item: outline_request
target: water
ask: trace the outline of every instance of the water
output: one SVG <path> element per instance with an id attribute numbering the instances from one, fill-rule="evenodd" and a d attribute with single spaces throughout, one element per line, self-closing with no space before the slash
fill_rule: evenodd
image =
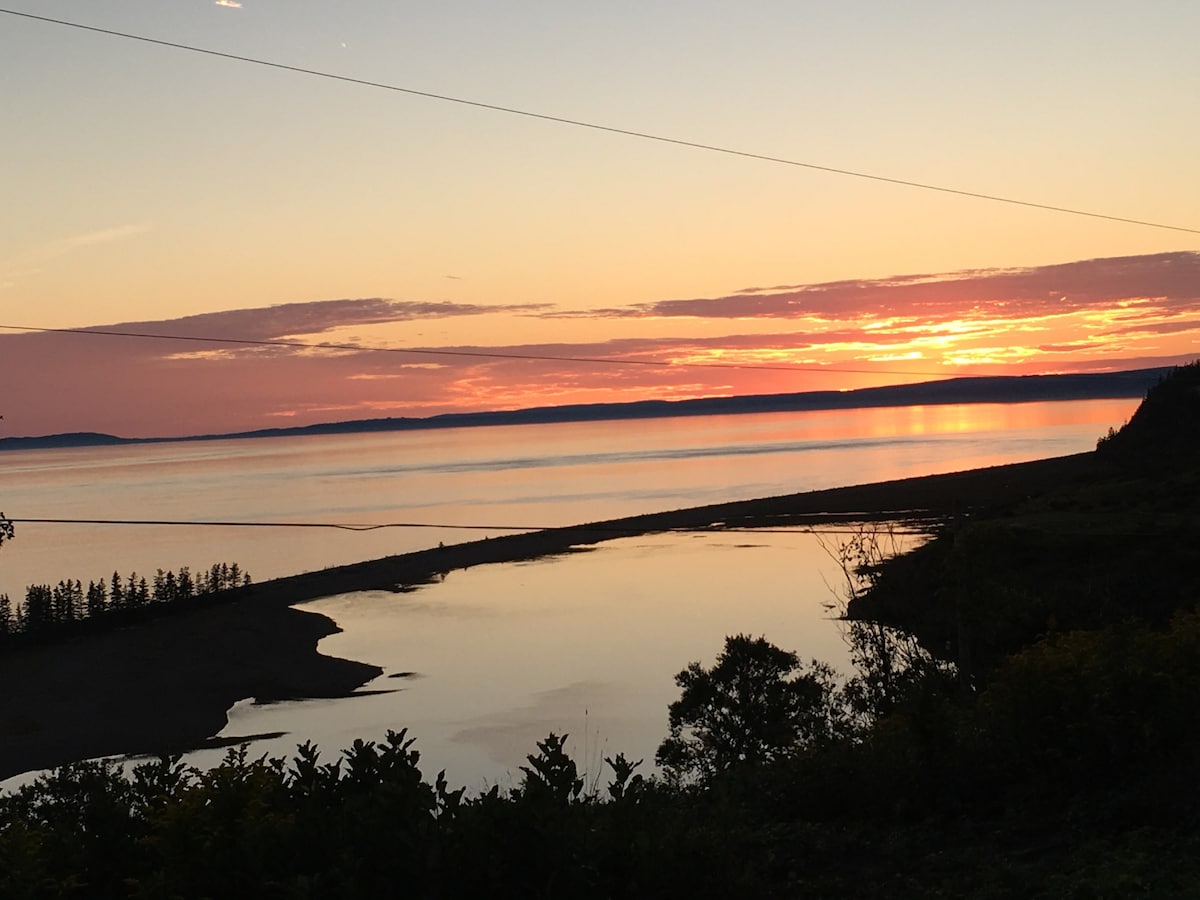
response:
<path id="1" fill-rule="evenodd" d="M 449 573 L 445 581 L 408 594 L 362 591 L 305 604 L 343 624 L 345 632 L 322 641 L 321 651 L 383 665 L 385 674 L 364 689 L 396 691 L 338 701 L 304 701 L 262 706 L 238 704 L 222 737 L 287 731 L 285 737 L 255 745 L 255 753 L 289 754 L 303 735 L 331 751 L 348 746 L 356 737 L 381 738 L 389 728 L 409 727 L 431 775 L 444 767 L 452 783 L 481 790 L 496 782 L 506 787 L 519 781 L 518 767 L 550 731 L 571 736 L 568 746 L 579 765 L 593 775 L 601 771 L 602 758 L 621 752 L 652 767 L 655 748 L 667 732 L 667 705 L 679 696 L 672 678 L 693 659 L 710 666 L 728 634 L 749 633 L 846 671 L 848 654 L 833 616 L 842 586 L 836 567 L 814 535 L 799 531 L 787 534 L 730 534 L 656 535 L 622 539 L 563 557 Z M 194 755 L 198 765 L 219 762 L 222 750 Z M 819 539 L 834 543 L 842 536 L 825 533 Z"/>
<path id="2" fill-rule="evenodd" d="M 9 516 L 361 523 L 397 522 L 526 527 L 570 524 L 652 511 L 1054 456 L 1091 449 L 1097 436 L 1131 416 L 1136 400 L 929 407 L 511 427 L 18 453 L 0 455 L 0 497 Z M 321 652 L 382 665 L 386 674 L 363 690 L 384 692 L 341 700 L 234 706 L 223 737 L 283 731 L 286 737 L 256 743 L 252 751 L 283 755 L 310 737 L 332 754 L 358 737 L 380 738 L 387 728 L 410 728 L 429 775 L 445 767 L 452 785 L 511 784 L 535 741 L 551 731 L 571 733 L 570 749 L 591 777 L 617 752 L 649 761 L 667 729 L 666 706 L 679 695 L 672 676 L 694 659 L 710 665 L 728 633 L 762 634 L 780 646 L 845 667 L 845 650 L 830 614 L 840 576 L 817 537 L 800 531 L 774 535 L 654 535 L 613 541 L 589 550 L 547 560 L 451 572 L 444 581 L 409 594 L 355 593 L 308 603 L 346 629 L 321 643 Z M 260 579 L 481 536 L 445 527 L 391 529 L 361 533 L 322 529 L 18 525 L 18 538 L 0 553 L 0 589 L 19 597 L 26 582 L 79 578 L 235 560 Z M 192 755 L 195 764 L 216 763 L 220 750 Z"/>
<path id="3" fill-rule="evenodd" d="M 113 519 L 346 524 L 412 523 L 448 526 L 485 526 L 481 532 L 440 527 L 351 532 L 332 529 L 19 524 L 16 539 L 0 551 L 0 592 L 23 597 L 25 585 L 74 578 L 84 581 L 122 574 L 236 561 L 259 580 L 499 533 L 502 528 L 566 525 L 641 513 L 1046 457 L 1091 449 L 1098 435 L 1129 418 L 1136 400 L 963 405 L 435 430 L 429 431 L 0 453 L 0 509 L 13 518 Z"/>

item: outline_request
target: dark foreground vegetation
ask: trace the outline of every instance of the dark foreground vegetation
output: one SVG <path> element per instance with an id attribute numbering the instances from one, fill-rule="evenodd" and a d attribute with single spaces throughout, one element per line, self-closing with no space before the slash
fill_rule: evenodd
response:
<path id="1" fill-rule="evenodd" d="M 555 734 L 538 744 L 517 788 L 469 797 L 421 774 L 416 748 L 403 732 L 355 745 L 328 762 L 303 745 L 292 760 L 257 759 L 240 749 L 210 772 L 191 771 L 170 758 L 144 764 L 127 777 L 106 763 L 75 763 L 0 801 L 0 897 L 251 897 L 1193 897 L 1200 893 L 1200 526 L 1200 367 L 1193 364 L 1155 387 L 1127 427 L 1102 440 L 1087 475 L 980 515 L 950 520 L 919 549 L 889 560 L 886 531 L 868 529 L 834 549 L 848 574 L 846 626 L 858 671 L 847 681 L 751 635 L 731 636 L 714 666 L 692 663 L 677 676 L 681 697 L 669 710 L 670 732 L 657 753 L 664 775 L 643 778 L 646 765 L 611 757 L 603 783 L 586 783 Z"/>

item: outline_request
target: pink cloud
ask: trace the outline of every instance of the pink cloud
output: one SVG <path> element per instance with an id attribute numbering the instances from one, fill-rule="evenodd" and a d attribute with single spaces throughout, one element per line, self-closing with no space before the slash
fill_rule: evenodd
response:
<path id="1" fill-rule="evenodd" d="M 334 329 L 502 312 L 512 315 L 556 315 L 547 305 L 517 304 L 503 307 L 365 298 L 287 304 L 93 328 L 184 337 L 170 341 L 82 334 L 42 333 L 0 335 L 6 387 L 0 435 L 32 435 L 87 430 L 134 436 L 222 432 L 384 415 L 426 415 L 459 410 L 849 388 L 965 374 L 1026 373 L 1131 368 L 1183 362 L 1200 355 L 1200 253 L 1174 253 L 1023 269 L 929 275 L 748 291 L 722 298 L 679 300 L 581 314 L 577 340 L 500 346 L 428 345 L 425 353 L 377 352 L 352 346 L 336 351 L 225 345 L 186 338 L 319 341 Z M 587 338 L 589 315 L 627 319 L 630 334 L 604 341 Z M 680 317 L 678 334 L 652 338 L 636 333 L 646 316 Z M 734 333 L 689 335 L 689 316 L 728 321 Z"/>
<path id="2" fill-rule="evenodd" d="M 596 310 L 591 314 L 604 317 L 685 316 L 707 318 L 803 318 L 842 319 L 866 316 L 962 314 L 967 311 L 1001 311 L 1006 315 L 1044 315 L 1132 298 L 1155 298 L 1161 305 L 1200 309 L 1200 253 L 1183 251 L 1156 255 L 1090 260 L 1035 268 L 983 270 L 860 281 L 846 281 L 775 288 L 750 288 L 723 297 L 667 300 L 625 308 Z"/>
<path id="3" fill-rule="evenodd" d="M 500 313 L 525 313 L 545 309 L 545 304 L 493 305 L 465 304 L 446 302 L 398 301 L 379 298 L 363 298 L 285 303 L 267 307 L 210 312 L 171 320 L 128 322 L 110 326 L 93 326 L 98 329 L 167 333 L 183 336 L 199 336 L 248 340 L 269 340 L 301 335 L 315 335 L 341 327 Z"/>

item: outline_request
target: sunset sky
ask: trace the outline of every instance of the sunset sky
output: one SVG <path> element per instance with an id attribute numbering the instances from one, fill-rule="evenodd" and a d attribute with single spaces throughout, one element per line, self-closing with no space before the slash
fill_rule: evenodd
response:
<path id="1" fill-rule="evenodd" d="M 91 430 L 134 436 L 240 430 L 320 421 L 583 402 L 845 388 L 974 374 L 1092 371 L 1178 362 L 1200 357 L 1200 234 L 1056 213 L 631 137 L 265 67 L 0 13 L 0 185 L 0 325 L 344 345 L 336 350 L 0 330 L 0 437 Z M 546 3 L 411 3 L 400 0 L 0 0 L 5 9 L 483 103 L 793 161 L 1189 229 L 1200 229 L 1199 4 L 1179 2 Z"/>

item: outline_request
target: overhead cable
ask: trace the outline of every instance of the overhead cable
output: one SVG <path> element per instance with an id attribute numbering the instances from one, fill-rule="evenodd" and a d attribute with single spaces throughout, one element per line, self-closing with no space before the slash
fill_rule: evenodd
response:
<path id="1" fill-rule="evenodd" d="M 517 116 L 704 151 L 935 192 L 1071 215 L 1200 235 L 1200 229 L 1071 208 L 869 173 L 644 132 L 421 90 L 192 45 L 9 9 L 0 8 L 0 13 L 46 23 L 299 74 L 311 76 Z"/>
<path id="2" fill-rule="evenodd" d="M 586 531 L 635 536 L 654 533 L 774 533 L 782 534 L 807 533 L 837 534 L 857 532 L 852 529 L 817 528 L 799 523 L 791 527 L 740 526 L 719 521 L 705 526 L 688 526 L 652 529 L 636 528 L 605 523 L 584 524 L 567 526 L 532 525 L 462 524 L 417 522 L 392 522 L 371 524 L 320 522 L 217 521 L 211 520 L 163 520 L 13 517 L 6 520 L 16 524 L 97 525 L 109 526 L 285 528 L 329 529 L 363 532 L 387 529 L 434 529 L 526 533 L 549 531 Z M 922 518 L 910 510 L 867 513 L 797 513 L 788 517 L 857 522 L 859 518 L 875 520 L 893 517 L 903 525 L 903 520 L 914 521 Z"/>

